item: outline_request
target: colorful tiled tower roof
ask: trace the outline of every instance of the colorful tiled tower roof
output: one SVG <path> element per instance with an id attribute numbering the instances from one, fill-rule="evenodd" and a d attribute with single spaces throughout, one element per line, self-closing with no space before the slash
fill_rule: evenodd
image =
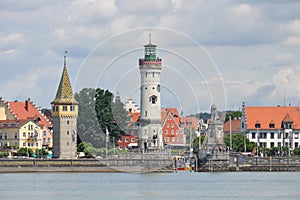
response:
<path id="1" fill-rule="evenodd" d="M 64 64 L 63 71 L 59 85 L 57 91 L 55 99 L 50 103 L 52 104 L 78 104 L 73 95 L 73 93 L 69 77 L 67 70 L 66 63 L 66 56 L 64 56 Z"/>

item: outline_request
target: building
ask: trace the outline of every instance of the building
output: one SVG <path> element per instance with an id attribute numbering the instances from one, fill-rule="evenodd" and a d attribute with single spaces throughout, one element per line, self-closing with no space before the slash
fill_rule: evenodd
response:
<path id="1" fill-rule="evenodd" d="M 66 55 L 64 58 L 64 63 L 63 70 L 60 82 L 57 91 L 55 99 L 51 103 L 52 107 L 53 127 L 53 158 L 67 159 L 71 159 L 76 158 L 77 146 L 77 126 L 78 106 L 78 102 L 74 98 L 72 89 L 66 66 Z"/>
<path id="2" fill-rule="evenodd" d="M 190 117 L 181 117 L 180 120 L 180 125 L 183 127 L 189 129 L 187 128 L 192 128 L 194 132 L 197 131 L 198 131 L 199 127 L 197 118 L 193 116 L 188 116 Z"/>
<path id="3" fill-rule="evenodd" d="M 125 104 L 124 108 L 127 112 L 132 113 L 130 112 L 135 113 L 140 113 L 140 111 L 137 104 L 131 99 L 133 98 L 129 98 L 127 102 Z"/>
<path id="4" fill-rule="evenodd" d="M 230 130 L 231 128 L 231 133 L 234 134 L 241 133 L 241 119 L 233 119 L 230 121 L 229 119 L 228 121 L 224 123 L 223 128 L 224 135 L 229 134 L 230 134 Z"/>
<path id="5" fill-rule="evenodd" d="M 161 110 L 162 122 L 162 127 L 164 144 L 186 144 L 186 136 L 184 133 L 184 129 L 181 125 L 180 123 L 181 119 L 179 115 L 178 110 L 175 108 L 165 108 Z"/>
<path id="6" fill-rule="evenodd" d="M 118 146 L 123 149 L 134 148 L 138 147 L 138 140 L 139 130 L 140 128 L 138 124 L 138 121 L 140 114 L 139 112 L 129 112 L 127 118 L 128 116 L 127 124 L 126 128 L 125 133 L 117 142 Z"/>
<path id="7" fill-rule="evenodd" d="M 300 128 L 300 107 L 292 106 L 247 106 L 243 103 L 241 123 L 241 132 L 245 134 L 250 141 L 258 143 L 259 147 L 273 148 L 274 147 L 286 147 L 291 150 L 299 147 L 300 139 L 299 140 Z"/>
<path id="8" fill-rule="evenodd" d="M 144 44 L 145 52 L 144 58 L 139 59 L 139 68 L 141 77 L 140 98 L 140 103 L 141 107 L 140 116 L 139 122 L 141 127 L 139 134 L 139 147 L 144 150 L 151 149 L 160 149 L 164 148 L 162 136 L 161 114 L 160 81 L 160 76 L 162 60 L 156 56 L 156 45 L 151 43 L 151 35 L 149 39 L 149 44 L 145 45 Z"/>
<path id="9" fill-rule="evenodd" d="M 38 149 L 52 147 L 52 124 L 46 116 L 42 113 L 40 109 L 36 107 L 34 103 L 29 99 L 23 102 L 13 101 L 15 102 L 8 102 L 0 98 L 0 146 L 10 146 L 14 147 L 18 149 L 23 147 L 34 149 L 32 150 Z"/>

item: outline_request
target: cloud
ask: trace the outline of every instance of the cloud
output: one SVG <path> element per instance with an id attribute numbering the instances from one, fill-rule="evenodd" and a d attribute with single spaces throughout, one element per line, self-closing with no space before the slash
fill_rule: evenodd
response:
<path id="1" fill-rule="evenodd" d="M 21 33 L 12 33 L 7 35 L 1 36 L 0 37 L 0 42 L 2 50 L 4 48 L 13 48 L 23 44 L 25 42 L 24 35 Z"/>
<path id="2" fill-rule="evenodd" d="M 282 44 L 292 46 L 299 46 L 300 44 L 300 37 L 293 36 L 289 36 L 287 39 L 282 42 Z"/>
<path id="3" fill-rule="evenodd" d="M 68 22 L 76 24 L 84 24 L 93 22 L 96 23 L 100 21 L 104 21 L 106 19 L 111 17 L 117 13 L 118 9 L 118 8 L 115 3 L 115 1 L 109 0 L 103 0 L 99 1 L 93 0 L 74 0 L 68 8 L 66 8 L 65 14 L 66 22 Z"/>

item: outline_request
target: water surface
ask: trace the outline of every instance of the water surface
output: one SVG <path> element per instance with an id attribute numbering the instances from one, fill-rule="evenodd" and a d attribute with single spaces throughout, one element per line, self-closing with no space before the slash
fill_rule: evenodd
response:
<path id="1" fill-rule="evenodd" d="M 0 199 L 101 199 L 120 199 L 124 200 L 129 199 L 162 199 L 166 200 L 183 199 L 270 199 L 274 200 L 279 199 L 300 199 L 300 172 L 272 172 L 214 173 L 200 173 L 180 172 L 178 173 L 14 173 L 0 174 Z"/>

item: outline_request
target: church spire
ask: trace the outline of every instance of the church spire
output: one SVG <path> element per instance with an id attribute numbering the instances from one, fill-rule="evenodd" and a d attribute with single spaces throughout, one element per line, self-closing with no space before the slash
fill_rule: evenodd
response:
<path id="1" fill-rule="evenodd" d="M 64 57 L 64 64 L 63 71 L 59 85 L 57 91 L 55 99 L 50 103 L 53 104 L 78 104 L 78 102 L 74 99 L 73 94 L 73 93 L 69 77 L 67 70 L 66 63 L 66 54 Z M 66 50 L 65 55 L 67 52 Z"/>

